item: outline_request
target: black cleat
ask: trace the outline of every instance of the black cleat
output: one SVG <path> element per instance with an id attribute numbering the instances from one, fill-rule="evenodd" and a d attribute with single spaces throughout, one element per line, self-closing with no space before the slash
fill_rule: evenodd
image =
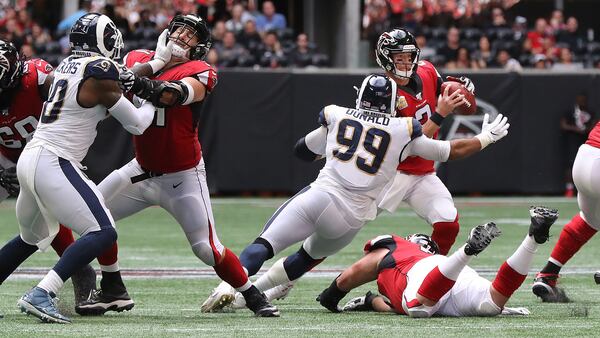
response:
<path id="1" fill-rule="evenodd" d="M 246 305 L 250 310 L 254 312 L 255 316 L 260 317 L 279 317 L 280 315 L 279 311 L 276 306 L 272 305 L 267 299 L 265 295 L 261 292 L 253 285 L 250 289 L 242 292 L 242 294 L 246 301 Z"/>
<path id="2" fill-rule="evenodd" d="M 539 244 L 545 243 L 549 238 L 549 229 L 554 223 L 557 219 L 559 214 L 557 209 L 551 209 L 547 207 L 541 206 L 532 206 L 530 208 L 531 224 L 529 228 L 529 235 L 533 237 L 535 241 Z"/>
<path id="3" fill-rule="evenodd" d="M 567 303 L 571 301 L 563 289 L 557 286 L 557 281 L 560 275 L 551 273 L 537 273 L 532 288 L 532 292 L 537 296 L 544 302 L 555 303 Z"/>
<path id="4" fill-rule="evenodd" d="M 476 255 L 483 251 L 491 242 L 496 237 L 500 236 L 501 232 L 494 222 L 488 222 L 488 223 L 476 226 L 470 232 L 466 244 L 464 248 L 464 252 L 469 256 Z"/>
<path id="5" fill-rule="evenodd" d="M 116 294 L 105 292 L 102 290 L 92 290 L 87 300 L 79 304 L 75 307 L 75 311 L 82 316 L 98 316 L 103 314 L 108 311 L 114 311 L 119 312 L 131 310 L 135 305 L 133 300 L 131 299 L 126 291 Z"/>
<path id="6" fill-rule="evenodd" d="M 75 304 L 80 304 L 86 301 L 93 290 L 96 290 L 96 272 L 89 264 L 84 267 L 71 276 L 71 280 L 73 285 L 75 300 Z"/>
<path id="7" fill-rule="evenodd" d="M 597 271 L 594 275 L 594 280 L 596 284 L 600 284 L 600 271 Z"/>

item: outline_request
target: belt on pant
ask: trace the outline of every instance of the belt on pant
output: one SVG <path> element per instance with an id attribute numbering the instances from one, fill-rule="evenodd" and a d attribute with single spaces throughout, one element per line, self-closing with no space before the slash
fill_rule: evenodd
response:
<path id="1" fill-rule="evenodd" d="M 134 184 L 144 180 L 154 177 L 158 177 L 163 175 L 163 173 L 159 173 L 148 170 L 142 167 L 142 169 L 144 173 L 134 176 L 130 178 L 133 185 Z"/>

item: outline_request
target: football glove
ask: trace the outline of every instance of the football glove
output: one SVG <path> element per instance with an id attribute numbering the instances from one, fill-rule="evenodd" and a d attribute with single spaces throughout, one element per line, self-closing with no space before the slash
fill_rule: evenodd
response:
<path id="1" fill-rule="evenodd" d="M 464 86 L 471 94 L 475 94 L 475 86 L 473 82 L 468 77 L 462 76 L 459 78 L 452 76 L 448 76 L 445 78 L 449 81 L 451 81 L 458 82 L 464 85 Z"/>
<path id="2" fill-rule="evenodd" d="M 16 197 L 19 193 L 20 188 L 19 183 L 16 172 L 16 167 L 11 167 L 9 168 L 4 168 L 0 169 L 0 186 L 4 188 L 8 192 L 11 197 Z"/>
<path id="3" fill-rule="evenodd" d="M 342 307 L 342 311 L 373 311 L 372 303 L 377 294 L 373 294 L 370 290 L 364 296 L 358 297 L 353 298 L 349 301 Z"/>
<path id="4" fill-rule="evenodd" d="M 173 42 L 168 39 L 168 31 L 166 28 L 159 36 L 157 42 L 154 58 L 155 59 L 163 61 L 165 64 L 169 62 L 171 58 L 172 52 L 172 48 Z"/>
<path id="5" fill-rule="evenodd" d="M 475 137 L 479 139 L 481 144 L 481 149 L 483 149 L 489 145 L 489 144 L 494 143 L 506 136 L 508 134 L 508 130 L 510 126 L 508 122 L 506 117 L 499 113 L 495 120 L 490 123 L 489 120 L 489 114 L 485 114 L 483 120 L 482 129 L 481 133 L 475 136 Z"/>
<path id="6" fill-rule="evenodd" d="M 134 73 L 128 68 L 124 65 L 120 65 L 119 72 L 119 86 L 123 92 L 127 92 L 131 91 L 135 83 L 136 77 Z"/>

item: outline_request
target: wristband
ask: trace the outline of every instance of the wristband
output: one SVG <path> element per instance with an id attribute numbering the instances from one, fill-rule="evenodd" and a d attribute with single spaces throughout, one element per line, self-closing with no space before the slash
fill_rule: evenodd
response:
<path id="1" fill-rule="evenodd" d="M 440 114 L 436 112 L 435 112 L 431 115 L 430 120 L 439 126 L 441 126 L 445 118 L 445 117 Z"/>
<path id="2" fill-rule="evenodd" d="M 147 63 L 152 69 L 152 73 L 154 74 L 160 70 L 166 65 L 165 61 L 158 59 L 153 59 L 147 62 Z"/>

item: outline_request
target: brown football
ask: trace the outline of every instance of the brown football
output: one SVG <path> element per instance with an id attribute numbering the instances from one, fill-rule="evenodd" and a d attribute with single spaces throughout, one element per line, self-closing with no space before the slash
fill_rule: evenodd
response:
<path id="1" fill-rule="evenodd" d="M 454 113 L 461 115 L 473 115 L 476 111 L 476 103 L 475 96 L 464 87 L 461 83 L 454 81 L 447 81 L 442 84 L 441 90 L 443 94 L 446 87 L 450 86 L 449 90 L 449 94 L 453 94 L 456 90 L 460 90 L 463 95 L 468 102 L 461 105 L 455 108 Z"/>

